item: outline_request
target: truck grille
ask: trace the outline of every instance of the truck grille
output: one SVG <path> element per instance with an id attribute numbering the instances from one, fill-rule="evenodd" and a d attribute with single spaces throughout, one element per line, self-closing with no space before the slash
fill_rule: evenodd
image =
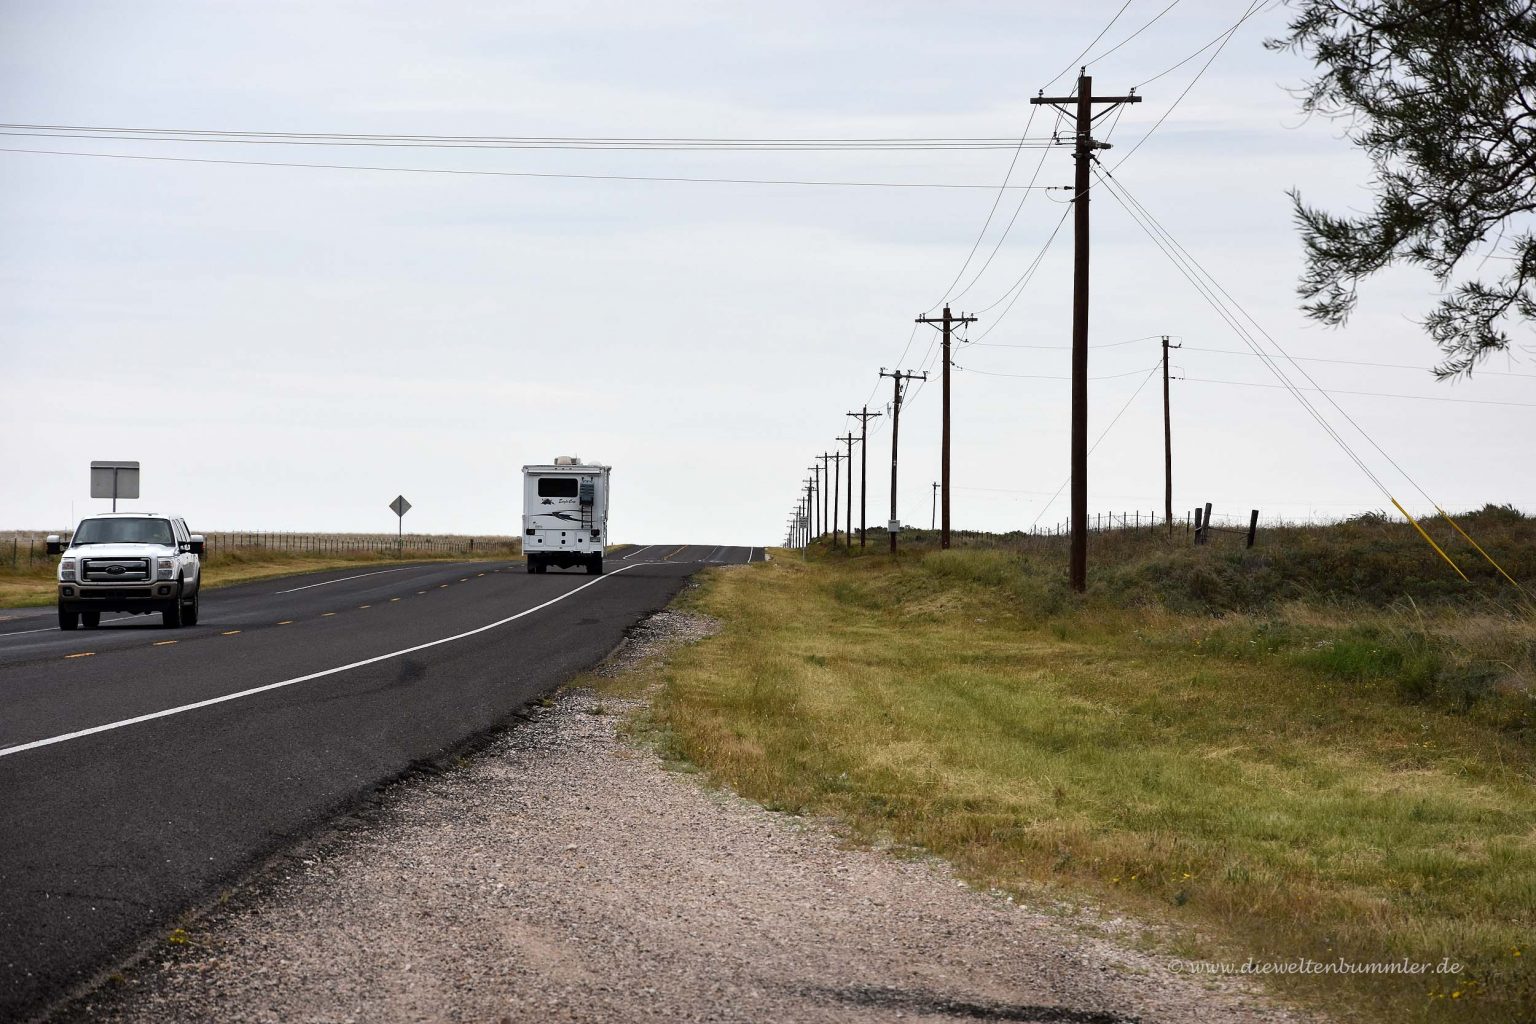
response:
<path id="1" fill-rule="evenodd" d="M 116 559 L 84 559 L 82 565 L 82 582 L 91 583 L 124 583 L 147 582 L 152 580 L 151 562 L 147 558 L 118 558 Z"/>

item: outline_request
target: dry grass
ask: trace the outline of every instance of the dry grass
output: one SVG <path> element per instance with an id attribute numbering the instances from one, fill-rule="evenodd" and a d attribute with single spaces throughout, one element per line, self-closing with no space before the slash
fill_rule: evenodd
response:
<path id="1" fill-rule="evenodd" d="M 479 543 L 473 553 L 465 550 L 451 554 L 405 553 L 409 557 L 395 558 L 393 552 L 359 549 L 330 551 L 323 554 L 261 546 L 235 547 L 228 546 L 204 560 L 205 580 L 211 588 L 262 579 L 360 565 L 382 566 L 437 561 L 494 560 L 521 559 L 516 537 L 503 543 Z M 15 565 L 0 561 L 0 608 L 46 607 L 54 604 L 56 597 L 55 573 L 58 557 L 28 561 L 24 554 Z"/>
<path id="2" fill-rule="evenodd" d="M 1282 602 L 1251 614 L 1193 615 L 1154 601 L 1063 602 L 1053 586 L 1022 578 L 1019 552 L 969 550 L 907 558 L 777 560 L 711 576 L 695 604 L 726 623 L 722 635 L 671 656 L 653 724 L 670 750 L 751 798 L 786 811 L 837 815 L 865 839 L 909 844 L 943 855 L 979 884 L 1106 904 L 1169 925 L 1173 951 L 1228 960 L 1458 961 L 1466 970 L 1452 977 L 1290 976 L 1281 988 L 1346 1020 L 1523 1022 L 1536 1010 L 1530 941 L 1536 897 L 1536 778 L 1531 692 L 1518 684 L 1536 647 L 1530 616 L 1484 604 L 1477 612 Z M 1463 700 L 1435 688 L 1491 655 L 1509 662 Z"/>

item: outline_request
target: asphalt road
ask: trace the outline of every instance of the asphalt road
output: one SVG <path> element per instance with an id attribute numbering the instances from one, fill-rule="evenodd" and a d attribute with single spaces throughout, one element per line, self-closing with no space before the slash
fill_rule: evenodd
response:
<path id="1" fill-rule="evenodd" d="M 762 560 L 762 548 L 653 545 L 612 551 L 604 577 L 574 571 L 528 575 L 520 563 L 435 563 L 412 567 L 334 571 L 210 590 L 204 595 L 199 626 L 168 631 L 155 616 L 108 616 L 99 629 L 61 632 L 52 608 L 9 613 L 0 622 L 0 1021 L 27 1019 L 74 991 L 187 909 L 209 898 L 257 862 L 387 782 L 509 719 L 518 709 L 604 657 L 634 622 L 669 603 L 688 575 L 707 564 Z"/>

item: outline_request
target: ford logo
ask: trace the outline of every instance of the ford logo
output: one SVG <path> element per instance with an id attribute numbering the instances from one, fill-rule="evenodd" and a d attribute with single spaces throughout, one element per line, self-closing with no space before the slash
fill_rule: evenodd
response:
<path id="1" fill-rule="evenodd" d="M 121 565 L 110 565 L 107 570 L 110 575 L 120 575 L 124 573 L 126 569 Z"/>

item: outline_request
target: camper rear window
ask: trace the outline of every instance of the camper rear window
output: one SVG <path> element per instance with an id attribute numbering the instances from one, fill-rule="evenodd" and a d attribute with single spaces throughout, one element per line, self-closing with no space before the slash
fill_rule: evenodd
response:
<path id="1" fill-rule="evenodd" d="M 578 497 L 578 480 L 574 477 L 545 477 L 538 480 L 538 497 Z"/>

